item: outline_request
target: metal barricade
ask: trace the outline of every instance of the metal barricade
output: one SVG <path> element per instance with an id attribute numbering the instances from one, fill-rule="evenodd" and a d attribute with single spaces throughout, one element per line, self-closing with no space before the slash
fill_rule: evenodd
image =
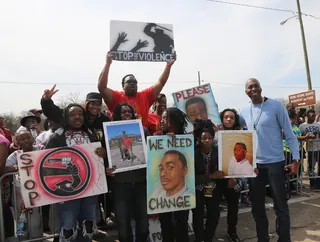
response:
<path id="1" fill-rule="evenodd" d="M 14 220 L 17 222 L 13 223 L 14 229 L 14 236 L 16 236 L 16 225 L 19 219 L 19 215 L 18 211 L 20 206 L 20 202 L 19 199 L 23 199 L 16 196 L 20 196 L 20 192 L 17 189 L 15 182 L 15 176 L 19 172 L 13 172 L 5 174 L 0 177 L 0 240 L 1 242 L 5 241 L 5 224 L 3 210 L 4 212 L 4 206 L 3 195 L 4 191 L 3 186 L 3 182 L 5 178 L 8 178 L 10 182 L 11 192 L 12 196 L 9 197 L 12 199 L 13 213 Z M 27 213 L 27 236 L 19 239 L 17 237 L 17 241 L 29 242 L 34 241 L 39 241 L 49 239 L 58 235 L 54 233 L 57 232 L 55 225 L 55 218 L 54 214 L 53 209 L 50 209 L 50 220 L 53 220 L 51 224 L 53 225 L 50 229 L 54 232 L 46 236 L 43 235 L 43 224 L 42 211 L 42 207 L 39 207 L 39 217 L 40 221 L 38 221 L 40 224 L 40 229 L 39 233 L 41 234 L 39 238 L 31 238 L 31 233 L 33 228 L 31 226 L 31 216 L 34 216 L 30 213 Z M 29 237 L 25 239 L 25 237 Z"/>
<path id="2" fill-rule="evenodd" d="M 311 141 L 307 141 L 306 150 L 307 150 L 306 155 L 306 161 L 304 165 L 305 171 L 303 174 L 303 178 L 305 179 L 309 179 L 310 189 L 320 191 L 320 141 L 318 140 L 309 140 Z"/>

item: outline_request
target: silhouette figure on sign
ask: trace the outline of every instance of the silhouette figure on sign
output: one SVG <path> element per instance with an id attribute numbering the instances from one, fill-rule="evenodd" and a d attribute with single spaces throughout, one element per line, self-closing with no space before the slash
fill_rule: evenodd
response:
<path id="1" fill-rule="evenodd" d="M 119 33 L 118 36 L 117 40 L 113 47 L 112 46 L 111 51 L 117 51 L 120 45 L 128 41 L 128 39 L 126 39 L 127 35 L 125 32 L 121 32 L 123 33 Z M 130 52 L 136 52 L 142 48 L 147 47 L 149 43 L 147 40 L 141 41 L 141 39 L 139 39 L 139 40 L 134 48 L 131 49 Z"/>
<path id="2" fill-rule="evenodd" d="M 171 54 L 174 46 L 174 42 L 172 38 L 165 34 L 164 35 L 164 30 L 172 32 L 171 30 L 164 27 L 158 25 L 154 23 L 148 23 L 144 29 L 144 33 L 152 38 L 153 38 L 155 46 L 153 51 L 158 53 L 162 52 Z M 154 28 L 154 31 L 152 31 L 152 28 Z"/>

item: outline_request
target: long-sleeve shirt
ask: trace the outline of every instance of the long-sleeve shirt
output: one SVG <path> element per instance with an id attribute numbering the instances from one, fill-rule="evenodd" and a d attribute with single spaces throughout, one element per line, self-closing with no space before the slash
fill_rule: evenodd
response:
<path id="1" fill-rule="evenodd" d="M 242 126 L 246 126 L 250 130 L 254 130 L 254 123 L 256 123 L 257 145 L 257 152 L 256 157 L 257 163 L 266 164 L 280 162 L 284 160 L 283 145 L 283 138 L 282 131 L 283 131 L 293 156 L 293 160 L 300 160 L 299 152 L 298 141 L 293 132 L 290 120 L 283 104 L 279 101 L 268 98 L 264 103 L 261 112 L 261 104 L 249 104 L 242 109 L 240 113 L 240 122 Z"/>

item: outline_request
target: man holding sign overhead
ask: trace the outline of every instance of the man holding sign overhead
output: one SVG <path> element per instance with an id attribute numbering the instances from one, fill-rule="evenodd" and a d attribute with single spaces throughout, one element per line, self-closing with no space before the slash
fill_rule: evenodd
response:
<path id="1" fill-rule="evenodd" d="M 109 110 L 113 112 L 114 107 L 118 104 L 125 102 L 129 103 L 134 109 L 136 113 L 137 118 L 142 119 L 143 127 L 148 127 L 148 116 L 149 110 L 156 98 L 160 93 L 167 81 L 169 77 L 171 68 L 175 61 L 175 60 L 167 62 L 165 68 L 158 81 L 152 86 L 138 93 L 138 84 L 137 80 L 133 74 L 129 74 L 124 76 L 122 80 L 122 86 L 123 90 L 122 92 L 113 90 L 108 87 L 108 80 L 109 72 L 113 57 L 113 53 L 109 52 L 106 59 L 106 64 L 99 78 L 98 84 L 98 88 Z"/>

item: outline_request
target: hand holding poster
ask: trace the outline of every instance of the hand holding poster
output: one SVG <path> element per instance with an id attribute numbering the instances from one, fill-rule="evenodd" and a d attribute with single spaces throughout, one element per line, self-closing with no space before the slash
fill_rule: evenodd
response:
<path id="1" fill-rule="evenodd" d="M 194 166 L 194 140 L 193 135 L 177 135 L 174 140 L 169 136 L 153 136 L 147 138 L 147 198 L 148 214 L 162 213 L 167 212 L 183 210 L 187 210 L 195 208 L 195 189 Z"/>
<path id="2" fill-rule="evenodd" d="M 141 120 L 137 119 L 135 120 L 117 121 L 111 122 L 107 122 L 103 123 L 105 135 L 109 165 L 110 168 L 115 168 L 114 174 L 115 173 L 144 168 L 146 167 L 145 144 L 145 138 Z"/>
<path id="3" fill-rule="evenodd" d="M 96 155 L 95 151 L 98 147 L 102 147 L 100 143 L 93 143 L 84 145 L 69 147 L 64 147 L 33 152 L 22 153 L 18 155 L 18 162 L 21 185 L 21 193 L 26 207 L 30 208 L 86 197 L 101 194 L 108 191 L 107 186 L 104 163 L 103 159 Z"/>
<path id="4" fill-rule="evenodd" d="M 255 131 L 219 131 L 218 134 L 219 161 L 219 169 L 225 173 L 225 178 L 229 178 L 257 177 L 253 170 L 256 168 L 256 136 Z"/>
<path id="5" fill-rule="evenodd" d="M 137 22 L 123 21 L 110 21 L 110 49 L 113 53 L 113 59 L 123 61 L 150 61 L 157 62 L 174 61 L 174 52 L 173 29 L 172 25 L 165 24 Z"/>
<path id="6" fill-rule="evenodd" d="M 222 126 L 218 109 L 210 84 L 204 84 L 206 85 L 198 86 L 193 88 L 180 91 L 172 94 L 173 96 L 174 102 L 177 108 L 184 112 L 192 123 L 196 119 L 210 119 L 216 126 L 218 130 L 222 129 Z M 187 129 L 188 133 L 193 130 L 193 125 L 189 122 Z"/>

